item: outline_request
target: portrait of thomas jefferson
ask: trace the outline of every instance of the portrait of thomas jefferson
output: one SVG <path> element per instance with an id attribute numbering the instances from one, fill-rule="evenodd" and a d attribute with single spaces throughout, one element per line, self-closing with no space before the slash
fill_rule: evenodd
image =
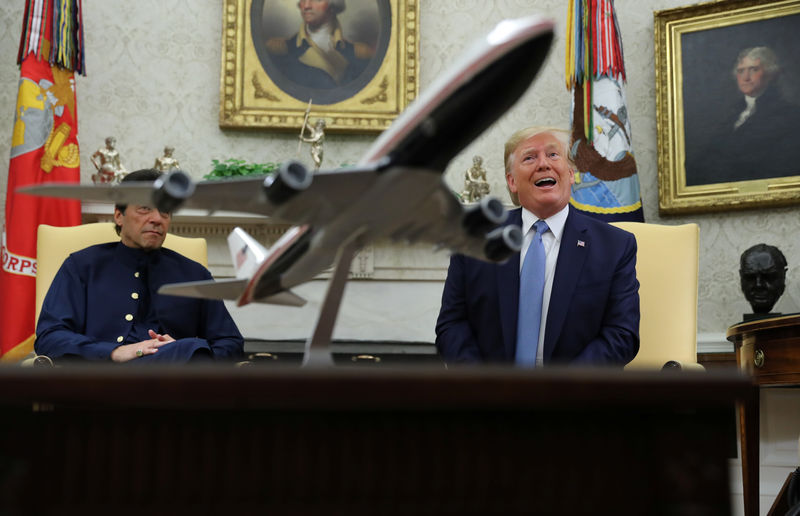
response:
<path id="1" fill-rule="evenodd" d="M 800 16 L 790 16 L 771 20 L 766 20 L 683 35 L 683 76 L 686 185 L 690 186 L 767 179 L 800 175 L 800 146 L 796 144 L 796 134 L 800 121 L 800 70 L 794 57 L 800 49 Z"/>
<path id="2" fill-rule="evenodd" d="M 374 77 L 385 56 L 391 31 L 391 8 L 387 0 L 254 0 L 251 13 L 253 43 L 263 68 L 272 81 L 284 92 L 301 101 L 312 100 L 314 104 L 330 104 L 344 100 L 356 94 Z"/>

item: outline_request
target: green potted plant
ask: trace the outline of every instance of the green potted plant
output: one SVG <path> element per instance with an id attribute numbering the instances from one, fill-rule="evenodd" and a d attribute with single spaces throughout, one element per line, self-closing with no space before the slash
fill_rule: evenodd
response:
<path id="1" fill-rule="evenodd" d="M 213 180 L 244 176 L 259 175 L 267 176 L 276 172 L 280 164 L 271 162 L 265 163 L 248 163 L 243 160 L 231 158 L 224 161 L 213 159 L 212 162 L 214 166 L 211 172 L 203 177 L 206 179 Z"/>

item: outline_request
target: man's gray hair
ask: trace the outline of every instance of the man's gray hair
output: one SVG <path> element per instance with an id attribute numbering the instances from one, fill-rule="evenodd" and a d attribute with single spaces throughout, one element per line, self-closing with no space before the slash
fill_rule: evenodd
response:
<path id="1" fill-rule="evenodd" d="M 780 65 L 777 57 L 773 51 L 768 47 L 764 46 L 759 46 L 755 47 L 750 47 L 743 50 L 739 53 L 733 72 L 736 76 L 736 69 L 741 61 L 745 58 L 749 58 L 755 60 L 759 60 L 769 76 L 775 76 L 780 70 Z"/>

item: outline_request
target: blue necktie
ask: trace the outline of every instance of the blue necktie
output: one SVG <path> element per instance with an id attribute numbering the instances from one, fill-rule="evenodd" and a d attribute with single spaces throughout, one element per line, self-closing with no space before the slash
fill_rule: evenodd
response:
<path id="1" fill-rule="evenodd" d="M 515 359 L 516 364 L 525 367 L 534 367 L 536 362 L 542 310 L 542 302 L 545 280 L 545 253 L 542 241 L 542 234 L 549 229 L 545 221 L 539 220 L 533 226 L 535 234 L 528 248 L 520 274 L 519 309 L 517 327 L 517 341 Z"/>

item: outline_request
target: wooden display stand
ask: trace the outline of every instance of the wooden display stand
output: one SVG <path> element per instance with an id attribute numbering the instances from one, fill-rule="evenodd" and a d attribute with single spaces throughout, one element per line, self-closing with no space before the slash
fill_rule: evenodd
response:
<path id="1" fill-rule="evenodd" d="M 800 314 L 789 315 L 740 323 L 729 328 L 726 337 L 733 343 L 739 368 L 750 376 L 755 384 L 760 387 L 800 385 Z M 740 425 L 745 515 L 758 515 L 759 495 L 759 398 L 755 395 L 751 404 L 744 406 L 740 412 Z"/>

